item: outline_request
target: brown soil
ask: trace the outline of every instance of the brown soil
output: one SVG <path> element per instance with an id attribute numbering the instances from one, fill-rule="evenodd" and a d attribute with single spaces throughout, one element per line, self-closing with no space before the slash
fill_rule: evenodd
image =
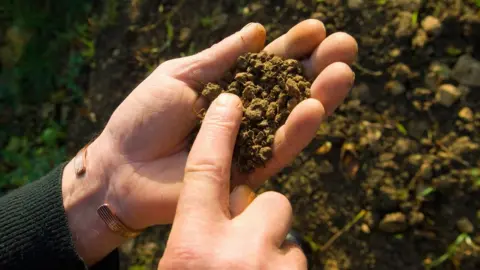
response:
<path id="1" fill-rule="evenodd" d="M 236 142 L 234 154 L 232 163 L 242 172 L 251 172 L 256 168 L 263 166 L 272 156 L 272 147 L 277 129 L 283 125 L 291 112 L 299 102 L 310 96 L 311 83 L 304 77 L 303 67 L 297 60 L 291 59 L 285 60 L 277 56 L 271 55 L 265 52 L 259 53 L 248 53 L 239 57 L 234 67 L 217 83 L 207 83 L 201 93 L 210 103 L 222 93 L 231 93 L 240 97 L 243 107 L 243 116 Z M 194 136 L 198 132 L 198 128 L 193 131 Z"/>
<path id="2" fill-rule="evenodd" d="M 104 31 L 97 39 L 95 68 L 90 75 L 90 87 L 84 110 L 89 118 L 79 115 L 69 131 L 73 150 L 90 139 L 92 130 L 100 130 L 112 111 L 136 85 L 158 64 L 168 59 L 190 54 L 208 47 L 252 21 L 258 21 L 266 25 L 269 42 L 301 20 L 316 17 L 324 22 L 328 32 L 345 31 L 353 35 L 359 43 L 359 57 L 353 68 L 356 73 L 356 84 L 347 100 L 320 128 L 316 138 L 290 166 L 267 182 L 260 191 L 275 190 L 282 192 L 291 200 L 295 214 L 294 228 L 310 246 L 309 258 L 313 269 L 422 269 L 429 265 L 441 269 L 480 269 L 480 199 L 480 161 L 479 157 L 480 131 L 480 89 L 472 76 L 464 75 L 456 66 L 466 59 L 480 59 L 480 9 L 475 0 L 402 0 L 396 1 L 334 0 L 312 1 L 234 1 L 188 0 L 182 1 L 142 0 L 121 7 L 117 24 Z M 122 247 L 122 269 L 155 269 L 169 231 L 169 226 L 158 226 Z M 474 64 L 463 69 L 472 72 Z"/>

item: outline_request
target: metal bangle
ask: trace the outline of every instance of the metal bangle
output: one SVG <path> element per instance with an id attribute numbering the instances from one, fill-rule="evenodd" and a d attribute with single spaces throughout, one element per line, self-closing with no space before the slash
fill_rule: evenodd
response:
<path id="1" fill-rule="evenodd" d="M 105 223 L 108 226 L 111 231 L 123 237 L 128 238 L 133 238 L 139 235 L 142 231 L 140 230 L 136 230 L 132 229 L 127 226 L 122 222 L 120 220 L 110 208 L 108 204 L 102 204 L 97 210 L 97 212 L 100 217 Z"/>

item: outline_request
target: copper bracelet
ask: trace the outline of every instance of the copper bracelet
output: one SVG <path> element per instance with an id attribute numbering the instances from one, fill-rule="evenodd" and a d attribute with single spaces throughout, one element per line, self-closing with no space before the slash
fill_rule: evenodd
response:
<path id="1" fill-rule="evenodd" d="M 109 228 L 111 231 L 117 234 L 126 238 L 133 238 L 139 235 L 142 231 L 140 230 L 135 230 L 130 228 L 123 223 L 113 212 L 110 208 L 108 204 L 102 204 L 97 210 L 97 212 L 100 217 L 105 223 Z"/>

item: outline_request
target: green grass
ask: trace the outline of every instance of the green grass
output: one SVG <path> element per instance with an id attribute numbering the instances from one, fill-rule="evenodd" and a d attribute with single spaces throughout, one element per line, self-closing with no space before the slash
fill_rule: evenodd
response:
<path id="1" fill-rule="evenodd" d="M 0 190 L 16 188 L 39 178 L 66 159 L 65 146 L 66 121 L 53 112 L 40 117 L 44 104 L 53 107 L 72 107 L 82 101 L 84 90 L 78 79 L 89 64 L 95 53 L 92 28 L 89 18 L 99 26 L 105 26 L 115 20 L 118 0 L 105 1 L 102 16 L 92 17 L 92 0 L 53 1 L 41 0 L 17 0 L 15 1 L 3 1 L 0 5 L 0 33 L 3 37 L 0 46 L 0 108 L 9 108 L 13 113 L 9 121 L 0 122 Z M 14 124 L 12 118 L 32 119 L 31 123 Z M 37 117 L 25 117 L 35 111 L 39 112 Z M 0 117 L 8 110 L 0 110 Z"/>

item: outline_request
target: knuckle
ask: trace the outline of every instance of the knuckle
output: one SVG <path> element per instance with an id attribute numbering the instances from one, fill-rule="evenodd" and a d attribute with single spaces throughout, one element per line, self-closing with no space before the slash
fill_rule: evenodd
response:
<path id="1" fill-rule="evenodd" d="M 230 119 L 227 115 L 220 113 L 213 113 L 205 118 L 203 124 L 208 131 L 211 132 L 210 135 L 214 136 L 219 134 L 223 134 L 231 131 L 236 127 L 236 123 L 234 121 L 230 121 Z"/>
<path id="2" fill-rule="evenodd" d="M 159 269 L 193 269 L 193 266 L 201 260 L 202 256 L 197 250 L 190 247 L 179 246 L 170 248 L 167 252 L 165 256 L 161 259 L 159 265 Z"/>
<path id="3" fill-rule="evenodd" d="M 225 168 L 216 162 L 212 160 L 212 158 L 205 157 L 197 162 L 192 164 L 188 164 L 185 168 L 185 179 L 202 179 L 202 181 L 206 181 L 205 180 L 216 183 L 224 183 L 223 179 L 226 172 Z"/>

